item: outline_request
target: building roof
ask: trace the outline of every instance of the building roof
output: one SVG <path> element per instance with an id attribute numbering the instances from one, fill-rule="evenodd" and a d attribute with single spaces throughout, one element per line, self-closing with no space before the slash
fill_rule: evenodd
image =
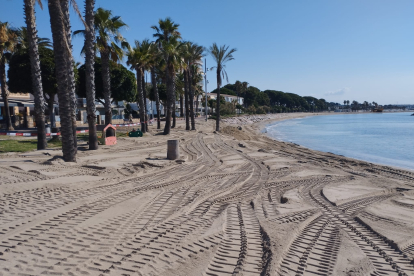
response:
<path id="1" fill-rule="evenodd" d="M 237 98 L 237 96 L 236 95 L 232 95 L 224 94 L 220 93 L 220 96 L 227 97 L 232 97 Z M 208 97 L 210 95 L 217 95 L 217 93 L 207 93 Z M 243 99 L 243 97 L 239 96 L 239 98 Z"/>
<path id="2" fill-rule="evenodd" d="M 13 106 L 24 107 L 34 107 L 34 100 L 33 100 L 29 98 L 23 98 L 9 97 L 8 101 L 9 107 L 15 107 Z M 4 102 L 2 98 L 0 98 L 0 106 L 2 107 L 4 106 Z M 54 103 L 54 107 L 56 107 L 59 105 L 55 104 Z"/>

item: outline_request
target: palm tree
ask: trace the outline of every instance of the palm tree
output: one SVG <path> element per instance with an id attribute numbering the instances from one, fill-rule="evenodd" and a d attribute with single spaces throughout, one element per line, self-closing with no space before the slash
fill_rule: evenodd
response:
<path id="1" fill-rule="evenodd" d="M 228 83 L 228 76 L 225 70 L 226 63 L 234 59 L 233 54 L 237 50 L 234 48 L 229 50 L 229 46 L 224 45 L 219 47 L 216 43 L 212 43 L 214 44 L 208 49 L 211 55 L 216 62 L 217 66 L 211 68 L 216 68 L 217 82 L 217 96 L 216 119 L 216 131 L 220 131 L 220 87 L 222 83 L 222 77 L 225 77 Z"/>
<path id="2" fill-rule="evenodd" d="M 22 27 L 17 30 L 18 36 L 18 43 L 17 47 L 18 51 L 23 50 L 29 50 L 30 48 L 29 35 L 28 30 L 26 27 Z M 52 48 L 52 44 L 49 38 L 41 38 L 37 36 L 37 43 L 38 49 L 45 48 Z M 36 0 L 34 1 L 38 1 L 39 5 L 41 4 L 40 0 Z"/>
<path id="3" fill-rule="evenodd" d="M 74 133 L 76 126 L 73 119 L 74 110 L 74 104 L 72 98 L 73 61 L 67 25 L 67 17 L 61 16 L 65 14 L 66 8 L 61 6 L 67 0 L 49 0 L 48 3 L 54 50 L 57 85 L 61 123 L 62 144 L 63 158 L 66 162 L 76 162 L 76 133 Z"/>
<path id="4" fill-rule="evenodd" d="M 145 82 L 143 82 L 143 69 L 151 59 L 150 50 L 151 44 L 148 39 L 141 42 L 135 40 L 135 46 L 127 52 L 127 64 L 131 66 L 131 68 L 136 70 L 136 74 L 138 95 L 138 102 L 140 117 L 141 126 L 141 130 L 144 134 L 146 132 L 145 117 L 145 109 L 144 90 L 143 85 L 145 85 Z"/>
<path id="5" fill-rule="evenodd" d="M 190 130 L 190 118 L 189 97 L 189 93 L 190 87 L 189 89 L 188 67 L 187 63 L 189 55 L 188 52 L 188 42 L 186 42 L 185 47 L 181 47 L 181 56 L 184 61 L 180 69 L 180 77 L 182 74 L 182 78 L 183 84 L 182 84 L 184 91 L 184 96 L 185 114 L 185 118 L 186 130 Z"/>
<path id="6" fill-rule="evenodd" d="M 151 26 L 156 32 L 153 36 L 158 39 L 155 41 L 158 43 L 160 51 L 163 57 L 165 64 L 165 69 L 167 92 L 166 115 L 166 122 L 164 130 L 164 134 L 167 135 L 170 133 L 171 127 L 171 120 L 173 109 L 175 114 L 175 80 L 175 70 L 180 67 L 180 51 L 183 44 L 178 40 L 182 37 L 178 31 L 179 24 L 174 23 L 168 16 L 165 20 L 159 19 L 159 26 Z"/>
<path id="7" fill-rule="evenodd" d="M 359 103 L 358 102 L 354 100 L 354 102 L 353 100 L 351 105 L 354 107 L 352 109 L 356 111 L 358 110 Z"/>
<path id="8" fill-rule="evenodd" d="M 157 86 L 157 81 L 156 68 L 159 63 L 160 59 L 160 53 L 158 47 L 155 43 L 152 43 L 149 53 L 150 57 L 149 58 L 148 65 L 150 66 L 151 78 L 152 88 L 154 92 L 156 102 L 157 118 L 157 129 L 161 129 L 160 122 L 160 101 Z"/>
<path id="9" fill-rule="evenodd" d="M 87 114 L 88 125 L 89 133 L 89 150 L 97 150 L 98 148 L 97 132 L 96 127 L 96 117 L 95 94 L 95 73 L 94 69 L 95 57 L 95 35 L 94 12 L 95 0 L 85 0 L 85 20 L 86 24 L 85 33 L 85 44 L 84 42 L 85 55 L 86 86 Z"/>
<path id="10" fill-rule="evenodd" d="M 75 63 L 72 54 L 72 34 L 70 21 L 69 6 L 69 2 L 71 3 L 74 10 L 78 15 L 84 24 L 85 23 L 78 8 L 75 0 L 60 0 L 61 9 L 62 13 L 62 17 L 66 34 L 67 43 L 70 50 L 70 55 L 67 55 L 66 64 L 67 62 L 68 84 L 69 92 L 71 108 L 71 112 L 72 128 L 74 140 L 74 146 L 73 150 L 77 153 L 77 140 L 76 129 L 77 127 L 76 118 L 77 100 L 75 90 L 76 90 L 75 75 L 73 67 Z"/>
<path id="11" fill-rule="evenodd" d="M 112 124 L 111 94 L 110 79 L 110 66 L 109 68 L 110 61 L 117 62 L 122 60 L 125 54 L 124 50 L 129 49 L 129 45 L 120 32 L 123 29 L 128 27 L 122 20 L 120 16 L 113 16 L 112 11 L 101 8 L 98 8 L 95 13 L 94 18 L 94 25 L 96 36 L 96 47 L 100 54 L 102 61 L 102 69 L 103 89 L 105 113 L 105 125 Z M 86 34 L 85 30 L 79 30 L 74 32 L 74 36 L 79 34 L 84 35 Z"/>
<path id="12" fill-rule="evenodd" d="M 190 83 L 186 67 L 186 66 L 184 63 L 183 69 L 184 87 L 185 108 L 185 112 L 186 130 L 190 130 L 190 117 L 189 98 L 189 93 L 190 87 L 189 89 Z M 183 56 L 186 57 L 187 53 L 185 49 L 183 52 Z"/>
<path id="13" fill-rule="evenodd" d="M 245 108 L 246 106 L 245 102 L 246 96 L 246 92 L 248 89 L 249 84 L 248 82 L 243 82 L 242 85 L 241 89 L 242 87 L 243 96 L 244 100 L 243 98 L 243 104 Z"/>
<path id="14" fill-rule="evenodd" d="M 196 75 L 198 72 L 197 67 L 201 67 L 201 60 L 203 56 L 204 47 L 198 45 L 194 43 L 188 42 L 186 47 L 187 51 L 187 59 L 186 61 L 188 78 L 189 82 L 189 100 L 190 108 L 191 126 L 191 130 L 196 130 L 195 125 L 194 102 L 194 88 L 197 83 Z"/>
<path id="15" fill-rule="evenodd" d="M 30 61 L 30 48 L 29 35 L 28 31 L 26 27 L 22 27 L 17 30 L 18 39 L 18 43 L 16 49 L 13 53 L 13 58 L 17 53 L 17 55 L 26 54 L 29 56 L 29 63 Z M 51 127 L 56 127 L 55 121 L 53 103 L 54 105 L 54 97 L 55 93 L 52 93 L 43 91 L 44 102 L 48 104 L 47 105 L 49 110 L 49 117 Z M 36 36 L 38 42 L 36 43 L 38 51 L 39 52 L 43 52 L 43 51 L 50 52 L 52 45 L 50 38 L 43 38 Z M 40 0 L 34 0 L 38 2 L 42 9 Z M 32 89 L 29 91 L 34 95 L 34 90 Z M 44 74 L 41 72 L 41 76 Z M 17 90 L 13 92 L 18 92 Z M 41 54 L 39 53 L 39 57 Z M 53 66 L 54 68 L 54 63 Z M 43 86 L 43 82 L 42 85 Z"/>
<path id="16" fill-rule="evenodd" d="M 7 130 L 14 130 L 11 120 L 10 111 L 8 103 L 8 99 L 9 93 L 7 87 L 5 66 L 11 56 L 11 54 L 14 50 L 18 42 L 18 37 L 17 30 L 11 28 L 8 22 L 0 22 L 0 80 L 2 96 L 4 104 L 4 112 Z"/>
<path id="17" fill-rule="evenodd" d="M 41 74 L 39 53 L 38 48 L 38 44 L 35 15 L 34 4 L 35 4 L 34 0 L 24 0 L 24 8 L 25 18 L 27 29 L 22 31 L 27 34 L 29 52 L 31 67 L 31 74 L 35 106 L 34 108 L 35 112 L 36 124 L 38 134 L 37 135 L 37 150 L 46 149 L 47 145 L 46 139 L 45 124 L 45 101 L 43 93 L 42 79 Z M 39 5 L 42 7 L 41 1 L 38 0 Z"/>
<path id="18" fill-rule="evenodd" d="M 202 67 L 201 63 L 199 64 L 194 64 L 191 66 L 192 74 L 192 82 L 191 84 L 193 88 L 194 94 L 196 100 L 195 107 L 195 113 L 199 112 L 198 111 L 198 103 L 200 95 L 202 95 L 203 91 L 203 74 Z"/>
<path id="19" fill-rule="evenodd" d="M 184 117 L 184 75 L 183 70 L 180 70 L 178 74 L 177 72 L 175 84 L 177 93 L 178 92 L 180 104 L 180 108 L 179 109 L 180 113 L 180 117 Z"/>
<path id="20" fill-rule="evenodd" d="M 156 33 L 152 36 L 156 38 L 156 42 L 159 43 L 160 48 L 162 47 L 161 42 L 161 41 L 165 41 L 169 42 L 170 38 L 176 37 L 174 38 L 180 39 L 181 35 L 178 31 L 179 24 L 174 23 L 170 17 L 167 17 L 165 20 L 159 19 L 159 26 L 154 25 L 150 27 L 156 31 Z"/>

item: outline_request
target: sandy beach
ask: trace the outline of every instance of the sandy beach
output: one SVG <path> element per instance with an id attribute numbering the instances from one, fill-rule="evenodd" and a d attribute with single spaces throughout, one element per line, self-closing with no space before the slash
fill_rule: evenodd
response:
<path id="1" fill-rule="evenodd" d="M 143 138 L 120 137 L 116 146 L 100 146 L 99 151 L 87 151 L 87 144 L 80 144 L 77 163 L 65 163 L 60 157 L 62 152 L 57 149 L 0 155 L 0 275 L 189 275 L 293 275 L 332 275 L 345 276 L 380 275 L 414 275 L 414 173 L 400 169 L 383 166 L 305 148 L 298 145 L 273 140 L 261 132 L 265 124 L 273 121 L 308 116 L 309 114 L 291 114 L 260 115 L 223 119 L 221 133 L 214 132 L 215 121 L 197 120 L 197 131 L 185 131 L 184 121 L 180 121 L 170 136 L 159 135 L 154 124 Z M 181 159 L 173 161 L 166 159 L 168 139 L 179 139 Z"/>

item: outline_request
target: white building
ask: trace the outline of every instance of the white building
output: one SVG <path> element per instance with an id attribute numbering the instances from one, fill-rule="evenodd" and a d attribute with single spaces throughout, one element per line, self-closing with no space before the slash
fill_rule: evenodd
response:
<path id="1" fill-rule="evenodd" d="M 244 98 L 239 96 L 239 97 L 233 95 L 221 94 L 220 92 L 220 96 L 224 97 L 225 101 L 230 103 L 235 102 L 237 103 L 238 100 L 238 104 L 243 105 L 244 101 Z M 207 97 L 211 99 L 217 99 L 217 94 L 215 93 L 207 93 Z"/>

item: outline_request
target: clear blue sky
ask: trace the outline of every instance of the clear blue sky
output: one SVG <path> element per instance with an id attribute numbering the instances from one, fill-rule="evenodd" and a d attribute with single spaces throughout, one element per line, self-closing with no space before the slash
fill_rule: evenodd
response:
<path id="1" fill-rule="evenodd" d="M 130 28 L 123 33 L 131 43 L 136 39 L 152 38 L 153 30 L 149 27 L 157 23 L 159 18 L 170 17 L 179 24 L 183 38 L 207 47 L 215 42 L 236 47 L 235 60 L 228 63 L 227 70 L 231 84 L 237 80 L 246 81 L 262 90 L 271 89 L 294 93 L 304 96 L 309 95 L 330 101 L 343 102 L 343 100 L 376 101 L 381 104 L 414 103 L 414 1 L 410 0 L 311 0 L 271 0 L 247 1 L 243 0 L 177 1 L 96 0 L 96 6 L 112 10 L 114 15 L 120 15 Z M 23 0 L 1 0 L 0 21 L 8 21 L 15 27 L 24 26 Z M 42 12 L 37 6 L 37 18 L 39 37 L 51 37 L 47 1 L 43 0 L 45 8 Z M 83 38 L 75 38 L 74 43 L 74 56 L 77 61 L 84 61 L 79 53 L 83 43 Z M 74 30 L 83 28 L 79 19 L 72 15 L 72 25 Z M 215 74 L 209 73 L 209 91 L 216 87 Z M 207 67 L 213 66 L 213 60 L 207 56 Z M 76 0 L 83 13 L 84 5 L 82 0 Z"/>

